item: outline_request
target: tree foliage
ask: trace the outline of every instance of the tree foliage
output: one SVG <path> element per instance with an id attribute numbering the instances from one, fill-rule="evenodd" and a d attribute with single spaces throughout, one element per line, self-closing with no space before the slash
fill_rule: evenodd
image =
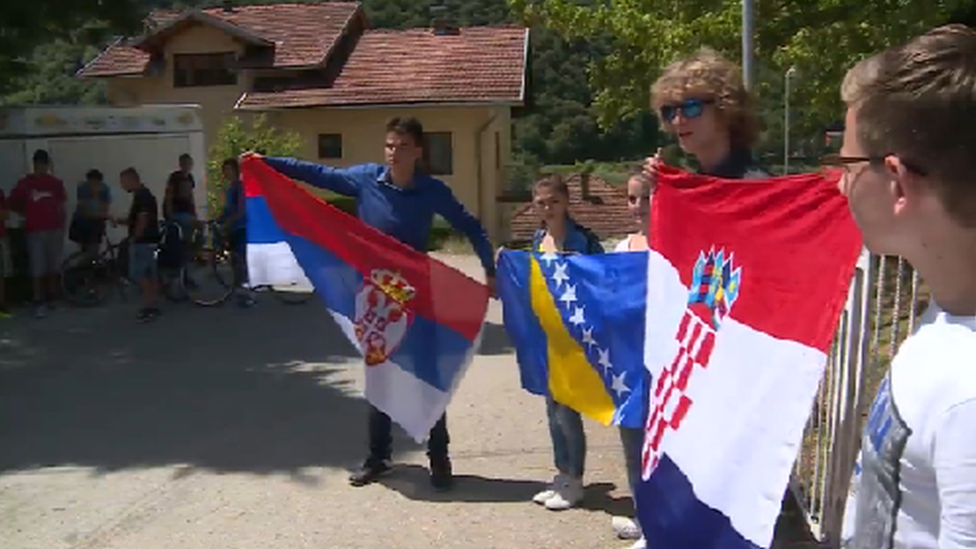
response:
<path id="1" fill-rule="evenodd" d="M 590 89 L 588 68 L 612 54 L 613 41 L 606 38 L 569 39 L 543 26 L 532 26 L 528 82 L 528 106 L 516 110 L 514 137 L 516 158 L 536 171 L 539 166 L 547 164 L 572 164 L 578 160 L 592 159 L 609 161 L 642 156 L 657 147 L 658 132 L 655 119 L 646 111 L 635 117 L 599 124 Z M 73 14 L 67 20 L 78 22 L 78 29 L 95 29 L 99 32 L 17 32 L 18 39 L 2 43 L 17 51 L 17 70 L 12 72 L 9 64 L 0 64 L 0 104 L 89 104 L 105 102 L 104 84 L 97 80 L 80 80 L 74 77 L 75 72 L 94 57 L 116 35 L 135 34 L 142 30 L 138 21 L 152 10 L 158 8 L 177 9 L 200 8 L 221 5 L 221 0 L 102 0 L 85 0 L 70 5 L 67 0 L 39 0 L 22 5 L 42 8 L 34 11 L 14 7 L 15 2 L 5 2 L 0 14 L 17 11 L 27 29 L 41 29 L 45 13 L 54 8 Z M 398 28 L 427 27 L 431 22 L 430 5 L 444 5 L 453 24 L 461 26 L 490 26 L 518 24 L 521 18 L 513 16 L 506 0 L 362 0 L 372 28 Z M 99 10 L 88 9 L 97 4 L 119 9 L 119 17 L 105 18 Z M 236 5 L 273 3 L 277 0 L 234 0 Z M 8 21 L 16 20 L 6 18 L 0 30 L 7 33 Z M 62 19 L 50 20 L 51 29 Z"/>
<path id="2" fill-rule="evenodd" d="M 138 0 L 11 0 L 0 2 L 0 90 L 5 90 L 12 82 L 12 78 L 30 73 L 32 57 L 36 56 L 35 47 L 62 40 L 77 45 L 99 44 L 110 34 L 138 31 L 144 12 L 142 2 Z"/>
<path id="3" fill-rule="evenodd" d="M 782 100 L 784 73 L 793 65 L 800 71 L 793 91 L 795 104 L 803 106 L 798 122 L 809 129 L 836 119 L 840 108 L 837 89 L 845 71 L 858 59 L 927 30 L 973 9 L 973 0 L 756 0 L 755 27 L 756 89 L 766 104 Z M 509 0 L 513 11 L 529 23 L 541 24 L 570 39 L 598 39 L 610 41 L 610 53 L 590 64 L 590 83 L 595 92 L 595 103 L 603 127 L 610 127 L 622 118 L 643 112 L 647 108 L 649 87 L 664 65 L 707 44 L 735 60 L 741 57 L 741 3 L 724 0 L 622 0 L 583 1 L 579 0 Z"/>
<path id="4" fill-rule="evenodd" d="M 233 117 L 225 121 L 218 131 L 216 138 L 208 153 L 207 173 L 208 189 L 208 211 L 217 212 L 224 197 L 224 182 L 222 172 L 222 164 L 226 159 L 237 158 L 244 152 L 254 151 L 270 156 L 294 157 L 300 152 L 303 142 L 302 136 L 296 132 L 280 130 L 268 124 L 263 114 L 254 117 L 249 123 L 238 117 Z"/>

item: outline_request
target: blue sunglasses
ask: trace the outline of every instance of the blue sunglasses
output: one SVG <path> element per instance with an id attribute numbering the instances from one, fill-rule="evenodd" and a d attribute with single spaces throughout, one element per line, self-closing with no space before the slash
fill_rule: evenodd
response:
<path id="1" fill-rule="evenodd" d="M 714 100 L 689 99 L 677 104 L 664 105 L 660 109 L 660 117 L 666 122 L 671 123 L 674 119 L 680 109 L 683 118 L 689 119 L 693 119 L 702 115 L 705 105 L 713 104 Z"/>

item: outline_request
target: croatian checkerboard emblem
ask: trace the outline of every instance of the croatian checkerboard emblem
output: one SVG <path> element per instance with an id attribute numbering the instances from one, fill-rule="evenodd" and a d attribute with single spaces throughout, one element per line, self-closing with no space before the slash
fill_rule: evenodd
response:
<path id="1" fill-rule="evenodd" d="M 416 290 L 399 272 L 381 269 L 374 269 L 368 278 L 364 278 L 362 285 L 355 299 L 355 308 L 354 331 L 363 353 L 366 365 L 373 366 L 384 363 L 396 351 L 403 339 L 412 321 L 412 316 L 406 306 L 415 296 Z"/>
<path id="2" fill-rule="evenodd" d="M 687 387 L 698 369 L 707 369 L 717 333 L 738 297 L 743 268 L 734 264 L 733 254 L 713 248 L 706 253 L 701 251 L 694 267 L 687 305 L 675 335 L 678 350 L 671 364 L 663 369 L 652 384 L 642 457 L 642 477 L 646 480 L 657 466 L 661 456 L 662 442 L 670 431 L 677 432 L 694 402 L 687 394 Z M 692 309 L 703 309 L 701 316 Z"/>

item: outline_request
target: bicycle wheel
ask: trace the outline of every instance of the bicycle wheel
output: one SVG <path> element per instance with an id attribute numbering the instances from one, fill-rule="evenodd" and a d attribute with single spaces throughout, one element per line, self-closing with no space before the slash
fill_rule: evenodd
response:
<path id="1" fill-rule="evenodd" d="M 103 303 L 108 297 L 113 282 L 110 270 L 101 256 L 93 256 L 89 253 L 79 250 L 64 260 L 61 267 L 61 285 L 63 294 L 66 300 L 73 305 L 81 307 L 92 307 Z"/>
<path id="2" fill-rule="evenodd" d="M 288 305 L 299 305 L 308 302 L 315 294 L 315 288 L 308 283 L 295 283 L 293 284 L 273 285 L 269 286 L 274 297 L 281 302 Z"/>
<path id="3" fill-rule="evenodd" d="M 185 272 L 183 267 L 173 268 L 159 266 L 157 276 L 160 291 L 166 300 L 172 303 L 181 303 L 187 301 L 189 298 L 184 288 L 182 281 Z"/>
<path id="4" fill-rule="evenodd" d="M 185 292 L 195 304 L 207 307 L 219 305 L 225 302 L 234 291 L 236 280 L 235 272 L 230 255 L 226 250 L 216 250 L 208 248 L 203 248 L 195 253 L 184 266 L 185 274 L 183 281 Z"/>

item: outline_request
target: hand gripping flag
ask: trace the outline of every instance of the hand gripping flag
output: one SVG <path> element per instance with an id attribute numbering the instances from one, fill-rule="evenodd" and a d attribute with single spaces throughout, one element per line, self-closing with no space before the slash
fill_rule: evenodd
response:
<path id="1" fill-rule="evenodd" d="M 647 400 L 648 375 L 642 360 L 647 262 L 647 253 L 620 253 L 595 255 L 543 254 L 504 250 L 499 257 L 496 284 L 503 306 L 504 326 L 516 349 L 523 388 L 535 394 L 551 395 L 553 399 L 602 423 L 640 429 Z"/>
<path id="2" fill-rule="evenodd" d="M 652 211 L 651 246 L 647 266 L 647 304 L 645 363 L 653 378 L 643 452 L 643 480 L 636 493 L 639 520 L 650 547 L 745 548 L 768 547 L 813 400 L 861 246 L 860 235 L 835 184 L 813 174 L 758 181 L 727 181 L 666 169 L 660 174 Z"/>
<path id="3" fill-rule="evenodd" d="M 349 340 L 362 353 L 366 367 L 366 399 L 402 426 L 418 443 L 424 440 L 443 412 L 478 348 L 489 296 L 486 286 L 422 253 L 416 251 L 317 198 L 255 157 L 242 161 L 241 172 L 246 195 L 248 271 L 251 285 L 295 284 L 310 281 Z"/>

